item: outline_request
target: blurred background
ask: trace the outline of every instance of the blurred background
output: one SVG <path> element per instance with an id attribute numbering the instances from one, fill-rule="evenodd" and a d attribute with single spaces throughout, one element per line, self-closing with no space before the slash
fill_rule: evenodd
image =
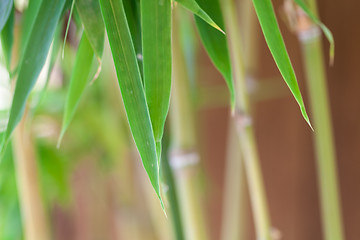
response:
<path id="1" fill-rule="evenodd" d="M 151 187 L 131 138 L 125 117 L 109 48 L 105 48 L 103 68 L 99 78 L 88 88 L 60 148 L 55 147 L 60 130 L 67 85 L 69 80 L 79 38 L 75 23 L 71 23 L 63 60 L 58 56 L 51 73 L 47 92 L 39 90 L 32 94 L 27 120 L 23 124 L 29 133 L 21 148 L 29 160 L 29 164 L 19 162 L 18 146 L 9 146 L 0 166 L 0 240 L 24 239 L 24 224 L 43 222 L 53 239 L 62 240 L 120 239 L 133 240 L 159 239 L 164 240 L 173 239 L 175 212 L 166 218 Z M 301 116 L 298 106 L 281 77 L 263 38 L 259 24 L 255 20 L 254 29 L 257 68 L 252 73 L 249 85 L 255 134 L 272 224 L 274 239 L 301 240 L 323 240 L 315 153 L 313 142 L 313 133 Z M 318 0 L 318 10 L 321 19 L 333 33 L 335 40 L 335 62 L 333 66 L 326 65 L 327 80 L 336 151 L 342 214 L 346 239 L 353 240 L 360 239 L 360 205 L 360 192 L 358 187 L 360 180 L 360 123 L 358 65 L 360 30 L 356 25 L 359 20 L 360 1 Z M 231 126 L 228 91 L 223 78 L 213 66 L 201 44 L 197 32 L 188 28 L 185 35 L 184 53 L 191 82 L 188 95 L 194 112 L 194 136 L 200 160 L 189 174 L 194 174 L 198 188 L 196 195 L 202 208 L 209 239 L 222 239 L 226 182 L 242 178 L 242 170 L 232 180 L 227 177 L 231 169 L 226 168 L 227 159 L 234 157 L 241 161 L 240 154 L 236 155 L 236 147 L 229 147 L 234 130 Z M 273 0 L 283 36 L 296 73 L 306 106 L 310 105 L 298 38 L 288 27 L 284 19 L 283 1 Z M 163 169 L 164 188 L 170 193 L 167 198 L 176 197 L 173 187 L 175 178 L 182 177 L 171 171 L 167 159 L 171 152 L 171 128 L 177 128 L 168 123 L 166 128 L 163 153 Z M 243 239 L 255 239 L 254 227 L 247 187 L 245 183 L 241 211 Z M 35 188 L 40 195 L 29 201 L 35 203 L 32 208 L 43 208 L 45 219 L 29 214 L 25 218 L 19 207 L 32 197 L 18 197 L 25 181 L 30 189 Z M 30 170 L 34 172 L 27 175 L 34 182 L 28 182 L 14 173 Z M 323 38 L 324 57 L 327 62 L 329 43 Z M 310 119 L 313 115 L 308 107 Z"/>

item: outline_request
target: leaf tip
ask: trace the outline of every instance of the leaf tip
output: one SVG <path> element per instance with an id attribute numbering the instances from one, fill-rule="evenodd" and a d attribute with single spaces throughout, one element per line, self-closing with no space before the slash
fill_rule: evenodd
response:
<path id="1" fill-rule="evenodd" d="M 213 23 L 210 25 L 219 31 L 223 34 L 226 35 L 225 31 L 223 30 L 214 22 L 215 23 Z"/>
<path id="2" fill-rule="evenodd" d="M 168 218 L 168 216 L 164 205 L 163 201 L 161 197 L 159 197 L 160 201 L 161 207 L 166 218 Z"/>
<path id="3" fill-rule="evenodd" d="M 330 66 L 333 66 L 334 65 L 334 61 L 335 55 L 334 57 L 335 53 L 334 48 L 334 44 L 331 44 L 330 48 L 329 52 L 330 50 L 329 57 L 329 62 Z"/>
<path id="4" fill-rule="evenodd" d="M 303 115 L 303 117 L 313 132 L 314 132 L 314 128 L 313 128 L 309 118 L 307 114 L 306 110 L 304 106 L 303 106 L 301 107 L 300 107 L 302 115 Z"/>
<path id="5" fill-rule="evenodd" d="M 59 149 L 61 145 L 62 141 L 63 138 L 66 130 L 63 126 L 62 128 L 57 142 L 56 148 L 57 146 L 57 149 Z"/>
<path id="6" fill-rule="evenodd" d="M 99 76 L 102 69 L 102 66 L 101 59 L 98 57 L 97 56 L 98 66 L 97 70 L 93 78 L 90 82 L 90 85 L 92 85 Z"/>

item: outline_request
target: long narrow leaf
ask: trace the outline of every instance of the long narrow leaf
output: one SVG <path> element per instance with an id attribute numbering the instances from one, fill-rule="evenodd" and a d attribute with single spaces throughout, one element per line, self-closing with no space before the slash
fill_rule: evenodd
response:
<path id="1" fill-rule="evenodd" d="M 335 45 L 333 36 L 331 32 L 318 18 L 310 9 L 303 0 L 294 0 L 302 9 L 309 17 L 311 20 L 321 28 L 323 32 L 330 44 L 329 54 L 330 58 L 330 64 L 332 64 L 334 60 Z"/>
<path id="2" fill-rule="evenodd" d="M 13 0 L 1 0 L 0 3 L 0 33 L 5 25 L 11 12 L 13 5 Z"/>
<path id="3" fill-rule="evenodd" d="M 136 145 L 141 156 L 144 167 L 157 194 L 161 202 L 159 179 L 159 167 L 157 157 L 153 132 L 147 104 L 143 87 L 140 73 L 131 36 L 125 14 L 122 0 L 100 0 L 100 4 L 102 12 L 116 70 L 121 93 L 131 131 Z"/>
<path id="4" fill-rule="evenodd" d="M 71 77 L 69 90 L 68 90 L 63 119 L 62 127 L 58 143 L 58 147 L 74 115 L 84 91 L 89 82 L 90 78 L 91 67 L 93 62 L 94 56 L 94 52 L 90 42 L 87 37 L 86 33 L 83 33 L 80 43 Z"/>
<path id="5" fill-rule="evenodd" d="M 215 66 L 223 76 L 228 86 L 230 93 L 230 97 L 232 109 L 234 109 L 235 103 L 235 93 L 234 84 L 232 78 L 232 73 L 229 53 L 228 49 L 227 42 L 225 35 L 217 30 L 210 26 L 201 19 L 196 16 L 196 24 L 200 34 L 201 39 L 204 45 L 206 50 L 212 61 Z M 224 24 L 219 2 L 218 0 L 199 0 L 197 1 L 204 11 L 208 13 L 211 18 L 218 24 L 221 29 L 224 29 Z"/>
<path id="6" fill-rule="evenodd" d="M 144 84 L 145 92 L 156 143 L 157 154 L 159 159 L 161 154 L 161 143 L 165 122 L 168 112 L 170 99 L 171 83 L 171 4 L 171 0 L 165 0 L 161 1 L 155 0 L 141 0 L 141 11 L 142 41 L 144 76 Z"/>
<path id="7" fill-rule="evenodd" d="M 16 126 L 22 118 L 24 112 L 27 99 L 46 60 L 53 37 L 65 0 L 53 0 L 51 1 L 43 1 L 29 35 L 27 43 L 25 47 L 23 56 L 20 63 L 19 72 L 18 76 L 8 124 L 3 142 L 6 144 Z"/>
<path id="8" fill-rule="evenodd" d="M 279 29 L 272 4 L 270 0 L 253 0 L 253 2 L 265 39 L 280 72 L 300 107 L 303 116 L 307 123 L 311 126 L 305 107 L 292 65 L 289 58 L 282 36 Z"/>
<path id="9" fill-rule="evenodd" d="M 206 22 L 211 26 L 220 31 L 224 33 L 224 32 L 213 20 L 198 4 L 195 0 L 177 0 L 177 2 L 178 2 L 187 9 L 202 19 Z"/>

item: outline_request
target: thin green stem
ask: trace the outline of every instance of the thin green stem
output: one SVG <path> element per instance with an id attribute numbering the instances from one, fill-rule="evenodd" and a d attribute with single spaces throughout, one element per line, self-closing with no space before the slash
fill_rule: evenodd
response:
<path id="1" fill-rule="evenodd" d="M 257 150 L 253 127 L 250 115 L 249 97 L 246 90 L 245 73 L 245 65 L 241 45 L 242 41 L 241 41 L 235 4 L 233 0 L 223 0 L 223 9 L 227 34 L 230 48 L 234 78 L 236 87 L 237 101 L 236 113 L 234 117 L 235 124 L 238 130 L 240 142 L 240 145 L 243 155 L 245 170 L 249 187 L 251 203 L 255 224 L 257 239 L 266 240 L 271 240 L 270 225 L 270 221 L 267 204 L 266 197 Z"/>
<path id="2" fill-rule="evenodd" d="M 326 240 L 340 240 L 344 239 L 344 234 L 343 230 L 338 185 L 338 180 L 336 166 L 336 156 L 332 130 L 331 116 L 329 104 L 329 99 L 327 91 L 327 86 L 322 44 L 321 39 L 321 32 L 319 28 L 311 24 L 309 19 L 298 19 L 300 20 L 309 22 L 308 27 L 301 29 L 298 34 L 302 49 L 303 62 L 305 70 L 311 104 L 312 116 L 315 129 L 314 135 L 315 147 L 317 159 L 317 165 L 320 194 L 323 226 L 324 236 Z M 316 1 L 313 0 L 308 2 L 314 12 L 316 12 Z M 302 13 L 300 17 L 306 17 Z"/>
<path id="3" fill-rule="evenodd" d="M 242 164 L 242 153 L 239 147 L 240 144 L 238 134 L 237 135 L 233 119 L 230 120 L 228 134 L 229 134 L 228 149 L 228 154 L 226 164 L 225 182 L 223 218 L 222 227 L 222 240 L 233 240 L 246 239 L 248 232 L 248 222 L 246 219 L 248 212 L 246 207 L 247 199 L 245 173 L 244 167 Z M 256 70 L 257 66 L 258 32 L 255 24 L 256 17 L 251 0 L 242 0 L 240 4 L 241 13 L 240 22 L 242 33 L 244 37 L 242 46 L 244 47 L 244 55 L 246 59 L 245 65 L 245 71 L 247 76 L 251 76 Z M 251 100 L 253 101 L 253 95 Z"/>

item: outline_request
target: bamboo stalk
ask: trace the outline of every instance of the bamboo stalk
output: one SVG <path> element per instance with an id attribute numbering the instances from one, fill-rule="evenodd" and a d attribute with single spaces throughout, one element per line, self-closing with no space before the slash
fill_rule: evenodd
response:
<path id="1" fill-rule="evenodd" d="M 253 126 L 250 114 L 249 97 L 246 88 L 246 75 L 245 70 L 246 66 L 243 59 L 243 55 L 241 47 L 241 41 L 235 4 L 233 0 L 223 0 L 223 10 L 227 35 L 231 54 L 233 72 L 235 82 L 237 99 L 236 106 L 236 112 L 234 116 L 235 124 L 237 128 L 240 141 L 240 146 L 242 151 L 246 175 L 249 186 L 250 198 L 255 224 L 257 239 L 265 240 L 272 239 L 270 228 L 270 220 L 268 210 L 266 197 L 257 150 Z"/>
<path id="2" fill-rule="evenodd" d="M 224 197 L 223 210 L 222 223 L 221 240 L 233 240 L 246 239 L 248 222 L 246 220 L 246 208 L 247 198 L 245 184 L 245 174 L 242 163 L 241 152 L 238 146 L 239 144 L 239 139 L 237 135 L 234 123 L 231 118 L 228 131 L 228 142 L 227 147 L 228 149 L 225 170 Z"/>
<path id="3" fill-rule="evenodd" d="M 248 222 L 246 219 L 248 212 L 246 207 L 247 201 L 245 174 L 244 168 L 242 164 L 243 160 L 241 158 L 242 152 L 238 147 L 240 143 L 236 131 L 233 119 L 230 119 L 228 135 L 228 154 L 226 163 L 224 199 L 222 229 L 222 240 L 232 240 L 247 239 L 248 233 Z M 246 59 L 245 66 L 245 71 L 248 79 L 252 77 L 257 67 L 257 53 L 258 47 L 256 22 L 255 12 L 252 6 L 251 0 L 244 0 L 240 2 L 241 12 L 241 17 L 240 21 L 242 32 L 244 36 L 242 47 L 244 47 L 244 55 Z M 254 96 L 251 96 L 251 101 L 254 101 Z"/>
<path id="4" fill-rule="evenodd" d="M 302 49 L 302 57 L 305 70 L 311 105 L 312 115 L 315 131 L 313 135 L 317 159 L 318 182 L 319 180 L 323 231 L 326 240 L 340 240 L 344 239 L 338 184 L 335 147 L 333 137 L 329 99 L 327 91 L 326 72 L 325 72 L 323 52 L 320 29 L 312 23 L 304 13 L 298 14 L 298 36 Z M 316 13 L 316 0 L 309 0 L 308 2 L 311 7 L 313 12 Z"/>
<path id="5" fill-rule="evenodd" d="M 51 239 L 48 223 L 40 188 L 35 152 L 32 139 L 29 132 L 25 129 L 26 117 L 25 115 L 14 132 L 13 148 L 15 163 L 15 167 L 17 182 L 22 218 L 24 229 L 24 235 L 26 240 L 46 240 Z"/>
<path id="6" fill-rule="evenodd" d="M 195 127 L 193 117 L 193 110 L 191 106 L 190 89 L 186 66 L 183 52 L 179 41 L 177 11 L 178 9 L 174 8 L 173 29 L 173 80 L 170 112 L 171 122 L 172 150 L 170 156 L 170 164 L 174 175 L 177 194 L 179 201 L 179 205 L 182 210 L 181 215 L 184 231 L 185 239 L 190 240 L 205 240 L 209 239 L 207 232 L 202 203 L 201 204 L 199 191 L 197 183 L 199 183 L 198 166 L 198 155 L 196 148 Z"/>

